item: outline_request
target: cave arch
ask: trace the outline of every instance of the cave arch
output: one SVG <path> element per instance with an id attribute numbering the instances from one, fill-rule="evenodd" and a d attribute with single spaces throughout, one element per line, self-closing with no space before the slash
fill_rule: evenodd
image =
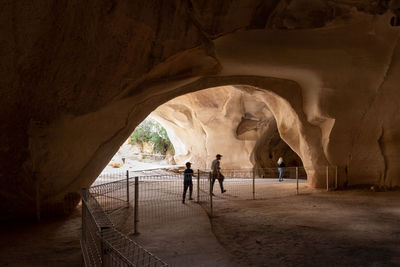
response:
<path id="1" fill-rule="evenodd" d="M 323 152 L 321 129 L 309 123 L 303 111 L 301 87 L 295 82 L 290 80 L 270 77 L 246 76 L 210 76 L 197 79 L 182 86 L 166 86 L 162 92 L 135 105 L 130 104 L 136 99 L 132 96 L 106 107 L 94 114 L 87 114 L 82 118 L 65 123 L 69 127 L 77 123 L 91 121 L 94 128 L 99 124 L 112 135 L 99 145 L 87 141 L 86 146 L 92 149 L 92 155 L 79 171 L 72 182 L 62 187 L 60 191 L 76 191 L 80 188 L 90 185 L 133 130 L 146 116 L 158 106 L 175 97 L 184 94 L 208 88 L 227 85 L 244 86 L 250 86 L 258 90 L 266 90 L 267 102 L 276 119 L 279 131 L 282 138 L 301 158 L 305 167 L 315 168 L 319 166 L 327 166 L 328 162 Z M 325 184 L 322 175 L 309 173 L 310 184 L 315 187 L 321 187 Z M 98 123 L 102 121 L 111 121 L 115 127 L 114 132 L 110 130 L 110 124 Z M 96 123 L 92 121 L 95 115 Z"/>
<path id="2" fill-rule="evenodd" d="M 187 94 L 173 99 L 163 104 L 150 114 L 152 118 L 158 121 L 168 132 L 175 149 L 175 162 L 182 164 L 189 160 L 195 168 L 210 168 L 210 162 L 215 158 L 215 154 L 220 153 L 224 154 L 224 168 L 260 168 L 275 167 L 279 156 L 284 156 L 286 163 L 290 166 L 303 166 L 301 160 L 280 137 L 275 119 L 265 102 L 264 90 L 258 90 L 254 87 L 244 86 L 219 86 L 221 87 L 210 88 Z M 274 154 L 273 160 L 264 155 L 267 151 Z"/>
<path id="3" fill-rule="evenodd" d="M 5 23 L 4 38 L 15 42 L 4 42 L 2 122 L 1 176 L 4 187 L 0 192 L 0 199 L 5 211 L 32 210 L 36 195 L 45 196 L 52 192 L 59 195 L 89 185 L 112 156 L 123 140 L 150 111 L 167 100 L 185 93 L 224 84 L 247 85 L 266 90 L 279 97 L 272 105 L 285 105 L 298 112 L 293 122 L 277 112 L 280 133 L 292 147 L 320 160 L 310 165 L 324 165 L 330 163 L 342 167 L 342 174 L 349 184 L 375 184 L 391 187 L 400 186 L 398 163 L 399 123 L 397 118 L 399 73 L 399 27 L 390 26 L 391 14 L 387 14 L 388 8 L 376 7 L 367 3 L 353 3 L 331 16 L 319 16 L 319 12 L 312 12 L 293 21 L 286 19 L 304 12 L 300 5 L 290 7 L 291 3 L 267 6 L 260 13 L 258 1 L 250 3 L 227 2 L 222 11 L 211 2 L 200 5 L 188 5 L 186 1 L 167 2 L 162 3 L 122 2 L 112 6 L 86 3 L 68 6 L 62 16 L 53 16 L 55 11 L 64 10 L 64 5 L 31 5 L 37 13 L 26 12 L 24 4 L 9 5 L 4 10 L 4 20 L 18 23 Z M 303 138 L 291 140 L 288 125 L 293 125 Z M 87 10 L 91 11 L 90 16 L 81 17 Z M 279 90 L 284 85 L 291 90 Z M 290 87 L 290 83 L 301 85 Z"/>

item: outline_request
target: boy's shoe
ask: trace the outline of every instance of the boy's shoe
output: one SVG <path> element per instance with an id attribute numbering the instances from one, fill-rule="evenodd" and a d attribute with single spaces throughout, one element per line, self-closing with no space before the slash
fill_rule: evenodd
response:
<path id="1" fill-rule="evenodd" d="M 185 200 L 182 200 L 182 204 L 185 204 Z"/>
<path id="2" fill-rule="evenodd" d="M 227 190 L 223 190 L 222 193 L 225 193 L 226 191 Z"/>
<path id="3" fill-rule="evenodd" d="M 190 196 L 189 200 L 193 200 L 192 196 L 191 198 Z"/>

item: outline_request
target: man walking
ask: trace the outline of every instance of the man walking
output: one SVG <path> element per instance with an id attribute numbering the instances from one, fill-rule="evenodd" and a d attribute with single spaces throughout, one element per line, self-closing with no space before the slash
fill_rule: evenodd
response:
<path id="1" fill-rule="evenodd" d="M 218 179 L 219 185 L 220 183 L 221 193 L 227 192 L 224 190 L 223 183 L 224 177 L 220 171 L 220 162 L 222 155 L 218 154 L 217 153 L 215 161 L 214 159 L 211 166 L 212 172 L 212 192 L 213 190 L 214 184 L 216 179 Z"/>
<path id="2" fill-rule="evenodd" d="M 191 164 L 190 162 L 186 162 L 186 168 L 184 172 L 184 187 L 182 203 L 183 203 L 184 205 L 187 191 L 188 187 L 189 189 L 189 200 L 193 200 L 192 195 L 193 190 L 192 177 L 194 173 L 192 169 L 191 168 Z"/>

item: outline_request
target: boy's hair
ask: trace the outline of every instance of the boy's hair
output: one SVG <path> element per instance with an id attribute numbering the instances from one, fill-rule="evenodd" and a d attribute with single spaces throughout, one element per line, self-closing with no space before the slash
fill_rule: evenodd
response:
<path id="1" fill-rule="evenodd" d="M 191 167 L 191 163 L 190 162 L 186 162 L 185 166 L 186 164 L 186 167 L 190 168 L 188 167 Z"/>

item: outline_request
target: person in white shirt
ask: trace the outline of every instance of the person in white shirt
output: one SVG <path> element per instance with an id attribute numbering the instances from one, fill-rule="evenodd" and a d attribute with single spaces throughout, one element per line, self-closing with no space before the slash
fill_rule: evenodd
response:
<path id="1" fill-rule="evenodd" d="M 282 157 L 281 156 L 278 160 L 277 164 L 278 166 L 279 176 L 279 180 L 280 182 L 283 181 L 283 171 L 285 167 L 286 167 Z"/>

